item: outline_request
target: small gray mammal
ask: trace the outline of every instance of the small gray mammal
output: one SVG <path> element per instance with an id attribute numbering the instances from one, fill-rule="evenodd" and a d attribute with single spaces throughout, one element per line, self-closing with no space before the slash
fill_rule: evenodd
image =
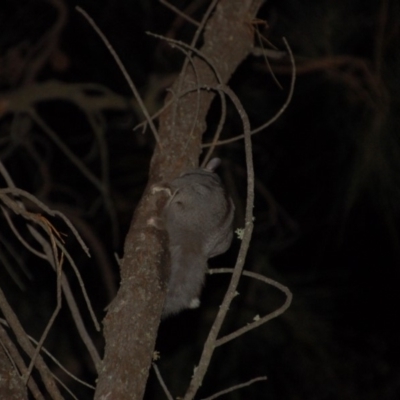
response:
<path id="1" fill-rule="evenodd" d="M 177 313 L 185 309 L 198 307 L 200 303 L 199 298 L 208 266 L 207 259 L 223 253 L 230 247 L 233 235 L 234 203 L 224 188 L 218 175 L 214 172 L 221 162 L 219 158 L 212 158 L 205 168 L 192 169 L 184 172 L 177 178 L 170 182 L 167 186 L 170 197 L 163 211 L 163 218 L 169 237 L 169 247 L 171 258 L 171 272 L 162 317 Z"/>

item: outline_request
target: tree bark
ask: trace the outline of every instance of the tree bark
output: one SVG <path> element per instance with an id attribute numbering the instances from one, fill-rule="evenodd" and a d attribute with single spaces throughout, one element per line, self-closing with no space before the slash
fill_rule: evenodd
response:
<path id="1" fill-rule="evenodd" d="M 206 118 L 214 93 L 202 91 L 198 99 L 198 94 L 194 90 L 180 99 L 175 110 L 173 105 L 161 114 L 159 131 L 160 143 L 156 148 L 151 163 L 149 182 L 141 201 L 135 212 L 131 226 L 125 242 L 124 257 L 121 263 L 121 285 L 118 293 L 111 305 L 104 321 L 104 333 L 106 341 L 105 355 L 100 372 L 94 399 L 121 400 L 142 399 L 144 392 L 152 359 L 157 332 L 166 292 L 166 284 L 169 273 L 168 239 L 165 231 L 160 230 L 148 223 L 149 219 L 159 216 L 166 199 L 162 194 L 152 195 L 149 189 L 155 182 L 168 181 L 185 168 L 197 165 L 199 155 L 201 151 L 201 139 L 206 127 Z M 263 0 L 221 0 L 205 27 L 204 42 L 201 52 L 218 70 L 222 82 L 218 82 L 213 70 L 207 62 L 193 54 L 193 65 L 189 64 L 179 88 L 179 78 L 172 88 L 173 93 L 177 94 L 198 85 L 214 87 L 219 83 L 227 83 L 232 74 L 253 48 L 253 35 L 251 23 Z M 197 114 L 196 125 L 192 124 Z"/>
<path id="2" fill-rule="evenodd" d="M 5 352 L 3 347 L 0 344 L 0 399 L 28 400 L 27 389 L 21 377 L 18 372 L 15 368 L 11 363 Z"/>

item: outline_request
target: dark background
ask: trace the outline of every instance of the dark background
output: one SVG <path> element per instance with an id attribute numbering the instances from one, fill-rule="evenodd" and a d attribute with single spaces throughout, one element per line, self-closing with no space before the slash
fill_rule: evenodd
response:
<path id="1" fill-rule="evenodd" d="M 387 400 L 400 398 L 399 339 L 399 234 L 400 172 L 399 113 L 400 67 L 398 46 L 400 6 L 396 1 L 288 1 L 267 1 L 258 17 L 269 25 L 248 21 L 250 35 L 256 27 L 277 49 L 284 50 L 282 36 L 286 37 L 295 55 L 298 72 L 294 96 L 287 111 L 274 125 L 253 137 L 256 184 L 255 231 L 245 268 L 278 280 L 292 290 L 294 298 L 291 308 L 281 317 L 217 349 L 199 396 L 206 397 L 217 391 L 258 376 L 268 375 L 268 380 L 223 397 L 228 399 L 338 399 Z M 154 142 L 150 132 L 131 131 L 143 118 L 117 65 L 87 21 L 74 10 L 75 1 L 2 0 L 0 7 L 0 156 L 17 186 L 32 193 L 45 203 L 69 216 L 91 248 L 92 257 L 89 261 L 69 234 L 65 241 L 74 256 L 100 319 L 118 284 L 118 269 L 113 253 L 122 254 L 123 239 L 145 184 Z M 184 58 L 163 42 L 145 34 L 150 31 L 189 42 L 195 29 L 155 0 L 82 0 L 78 4 L 92 16 L 114 47 L 140 91 L 151 114 L 161 107 L 166 90 L 176 77 Z M 0 284 L 28 332 L 38 339 L 55 305 L 55 278 L 51 269 L 23 248 L 1 218 L 0 255 Z M 162 323 L 156 348 L 162 353 L 158 365 L 174 396 L 183 395 L 228 282 L 228 276 L 208 277 L 200 310 L 187 311 Z M 287 57 L 268 60 L 283 89 L 278 88 L 263 58 L 250 56 L 238 69 L 230 83 L 246 109 L 254 128 L 273 116 L 285 101 L 290 85 L 290 63 Z M 280 306 L 284 296 L 271 287 L 243 278 L 223 331 L 227 333 Z M 45 345 L 73 372 L 93 383 L 95 374 L 65 307 L 58 318 Z M 219 171 L 235 202 L 237 210 L 236 227 L 243 226 L 246 181 L 243 143 L 239 141 L 216 149 L 224 164 Z M 8 108 L 1 101 L 12 93 L 17 103 L 27 100 L 34 86 L 41 88 L 30 104 L 73 154 L 98 178 L 107 159 L 110 167 L 102 183 L 110 189 L 103 195 L 61 149 L 26 112 Z M 227 254 L 210 261 L 213 267 L 233 267 L 240 241 L 236 240 Z M 242 134 L 240 120 L 231 108 L 222 138 Z M 209 2 L 173 2 L 180 10 L 192 5 L 191 17 L 200 20 Z M 205 141 L 209 141 L 218 124 L 220 107 L 216 100 L 210 113 Z M 68 84 L 72 91 L 47 96 L 44 84 L 54 80 Z M 152 371 L 146 395 L 148 399 L 164 398 Z M 69 380 L 55 366 L 55 370 L 82 399 L 92 398 L 92 393 Z M 96 83 L 113 92 L 85 88 L 85 83 Z M 81 301 L 76 278 L 66 267 L 78 297 Z M 68 229 L 58 221 L 51 221 L 65 234 Z M 62 15 L 64 20 L 58 30 L 50 32 Z M 98 100 L 110 100 L 109 107 L 98 107 Z M 92 331 L 100 349 L 103 341 Z M 16 222 L 24 233 L 23 220 Z"/>

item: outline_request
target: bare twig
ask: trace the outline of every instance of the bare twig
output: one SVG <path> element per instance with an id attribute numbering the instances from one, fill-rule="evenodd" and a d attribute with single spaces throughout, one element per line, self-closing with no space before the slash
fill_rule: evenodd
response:
<path id="1" fill-rule="evenodd" d="M 101 360 L 96 348 L 92 340 L 85 327 L 81 314 L 71 290 L 65 274 L 61 270 L 61 285 L 78 331 L 92 358 L 97 370 L 100 368 Z M 0 189 L 0 192 L 8 193 L 26 197 L 48 214 L 61 217 L 76 235 L 75 235 L 88 254 L 88 250 L 74 227 L 64 215 L 58 211 L 52 210 L 30 194 L 20 189 L 16 188 L 12 180 L 4 166 L 0 160 L 0 172 L 5 179 L 9 187 L 8 189 Z M 53 256 L 52 248 L 46 239 L 32 226 L 28 224 L 28 229 L 32 235 L 41 245 L 44 253 L 37 252 L 35 249 L 31 248 L 39 257 L 47 260 L 56 272 L 57 270 L 56 261 Z M 72 258 L 59 240 L 57 244 L 70 263 L 76 275 L 93 321 L 96 328 L 99 332 L 100 327 L 93 310 L 82 279 L 78 270 Z M 21 201 L 16 202 L 8 199 L 7 205 L 15 212 L 22 215 L 26 218 L 30 219 L 39 224 L 42 220 L 35 218 L 37 214 L 28 213 L 25 209 Z M 23 240 L 18 233 L 19 238 Z"/>
<path id="2" fill-rule="evenodd" d="M 257 273 L 252 272 L 244 270 L 242 274 L 251 278 L 259 280 L 267 284 L 275 287 L 281 291 L 286 295 L 286 299 L 283 305 L 276 310 L 263 317 L 259 317 L 255 318 L 253 322 L 231 333 L 216 340 L 215 346 L 217 347 L 224 344 L 261 325 L 271 320 L 284 313 L 289 307 L 291 303 L 292 299 L 292 294 L 290 290 L 285 286 L 271 279 Z M 235 269 L 227 268 L 221 268 L 215 269 L 213 268 L 208 271 L 210 275 L 217 273 L 232 273 Z"/>
<path id="3" fill-rule="evenodd" d="M 8 302 L 1 288 L 0 289 L 0 307 L 9 325 L 15 334 L 18 342 L 27 354 L 32 358 L 35 353 L 35 349 L 30 342 L 26 333 Z M 50 371 L 48 367 L 41 356 L 38 355 L 35 363 L 36 367 L 42 378 L 42 380 L 47 390 L 54 400 L 63 400 L 63 398 L 57 387 Z"/>
<path id="4" fill-rule="evenodd" d="M 135 85 L 129 75 L 126 69 L 118 55 L 108 40 L 94 21 L 81 7 L 77 6 L 76 9 L 78 12 L 82 14 L 92 27 L 99 36 L 107 48 L 117 64 L 126 80 L 136 99 L 142 111 L 150 126 L 154 136 L 158 144 L 161 148 L 163 147 L 160 141 L 158 132 L 152 120 L 151 119 L 147 109 Z"/>
<path id="5" fill-rule="evenodd" d="M 95 388 L 94 386 L 80 379 L 76 376 L 73 374 L 60 363 L 45 347 L 42 347 L 42 351 L 59 367 L 62 371 L 74 380 L 82 385 L 94 390 Z M 38 346 L 38 342 L 35 339 L 28 335 L 29 339 Z M 7 322 L 5 320 L 1 319 L 0 318 L 0 322 L 4 325 L 8 326 Z"/>
<path id="6" fill-rule="evenodd" d="M 45 348 L 43 348 L 43 352 L 55 363 L 58 367 L 70 377 L 77 382 L 93 390 L 96 388 L 92 385 L 80 379 L 69 371 Z M 29 337 L 31 341 L 36 342 L 33 338 Z"/>
<path id="7" fill-rule="evenodd" d="M 17 348 L 9 337 L 5 330 L 0 325 L 0 341 L 12 358 L 13 362 L 15 363 L 19 370 L 22 375 L 23 375 L 27 372 L 27 368 L 24 361 Z M 27 385 L 33 396 L 36 400 L 46 400 L 37 385 L 33 377 L 31 376 L 27 383 Z M 0 320 L 1 322 L 4 320 Z"/>
<path id="8" fill-rule="evenodd" d="M 33 84 L 28 87 L 21 88 L 7 93 L 2 94 L 3 108 L 1 111 L 5 114 L 10 113 L 18 114 L 27 112 L 31 109 L 33 104 L 59 99 L 69 100 L 74 103 L 88 114 L 89 114 L 109 109 L 124 110 L 135 106 L 133 101 L 115 93 L 109 89 L 99 84 L 89 83 L 78 83 L 80 84 L 66 83 L 52 80 Z"/>
<path id="9" fill-rule="evenodd" d="M 64 214 L 56 210 L 51 209 L 38 199 L 27 191 L 15 187 L 5 188 L 0 189 L 0 194 L 10 194 L 24 197 L 29 200 L 36 205 L 50 216 L 57 216 L 61 218 L 72 232 L 86 254 L 89 258 L 90 256 L 89 250 L 83 241 L 81 237 L 75 228 Z M 23 216 L 24 218 L 32 220 L 37 223 L 39 219 L 35 218 L 35 214 L 27 212 L 18 202 L 14 202 L 15 206 L 11 206 L 11 203 L 7 203 L 14 212 Z"/>
<path id="10" fill-rule="evenodd" d="M 292 51 L 286 39 L 284 37 L 283 40 L 284 42 L 289 54 L 292 66 L 291 81 L 290 89 L 286 100 L 282 107 L 278 111 L 272 118 L 262 125 L 255 129 L 251 131 L 251 135 L 255 134 L 265 129 L 269 126 L 273 124 L 284 112 L 286 110 L 292 99 L 294 91 L 296 76 L 296 68 Z M 214 141 L 211 143 L 207 143 L 202 145 L 203 148 L 211 146 L 227 144 L 245 138 L 244 134 L 227 139 L 219 141 L 216 144 Z"/>
<path id="11" fill-rule="evenodd" d="M 162 4 L 173 11 L 174 12 L 182 18 L 186 20 L 192 24 L 196 26 L 200 26 L 200 23 L 189 16 L 165 0 L 159 0 L 161 4 Z"/>
<path id="12" fill-rule="evenodd" d="M 253 28 L 255 29 L 256 35 L 261 48 L 263 50 L 262 55 L 265 61 L 267 67 L 270 72 L 273 79 L 277 85 L 280 89 L 283 89 L 282 85 L 281 85 L 276 76 L 272 70 L 272 69 L 265 51 L 263 43 L 262 36 L 259 31 L 258 27 Z"/>
<path id="13" fill-rule="evenodd" d="M 96 263 L 99 267 L 106 293 L 104 300 L 104 302 L 108 304 L 116 295 L 118 285 L 115 279 L 112 262 L 103 244 L 100 239 L 96 234 L 94 230 L 84 219 L 77 215 L 73 207 L 71 208 L 65 205 L 58 205 L 58 209 L 64 213 L 78 230 L 91 250 L 91 252 L 96 261 Z"/>
<path id="14" fill-rule="evenodd" d="M 20 268 L 28 279 L 32 280 L 33 275 L 32 274 L 26 266 L 23 259 L 22 255 L 14 248 L 8 239 L 3 235 L 2 235 L 0 231 L 0 241 L 8 252 L 17 263 Z M 21 284 L 24 286 L 22 283 Z"/>
<path id="15" fill-rule="evenodd" d="M 213 137 L 213 141 L 212 141 L 208 150 L 202 162 L 201 166 L 204 167 L 208 162 L 211 157 L 212 153 L 213 153 L 218 142 L 220 136 L 222 132 L 223 127 L 225 123 L 227 110 L 225 96 L 224 98 L 223 93 L 222 91 L 218 91 L 219 94 L 221 99 L 221 114 L 217 129 Z"/>
<path id="16" fill-rule="evenodd" d="M 55 241 L 54 232 L 55 232 L 59 235 L 54 229 L 49 228 L 48 232 L 52 245 L 52 251 L 53 259 L 56 265 L 57 285 L 57 293 L 56 295 L 57 299 L 56 303 L 56 307 L 51 316 L 46 326 L 36 347 L 35 351 L 33 355 L 27 372 L 25 376 L 25 384 L 26 384 L 31 374 L 36 361 L 38 355 L 42 348 L 44 342 L 54 322 L 56 317 L 61 309 L 62 302 L 61 295 L 61 285 L 60 281 L 62 269 L 63 257 L 62 252 L 59 260 L 58 258 L 57 249 L 58 247 Z"/>
<path id="17" fill-rule="evenodd" d="M 282 115 L 287 108 L 291 101 L 293 96 L 296 79 L 296 67 L 294 57 L 291 49 L 285 37 L 282 38 L 282 39 L 288 52 L 292 68 L 290 88 L 287 99 L 279 111 L 275 114 L 276 115 L 264 124 L 251 131 L 251 135 L 257 133 L 271 125 Z"/>
<path id="18" fill-rule="evenodd" d="M 69 262 L 77 278 L 80 287 L 89 312 L 95 327 L 98 332 L 101 330 L 100 325 L 98 321 L 90 301 L 84 282 L 76 264 L 74 260 L 69 253 L 62 243 L 57 240 L 57 245 L 62 251 L 65 256 Z"/>
<path id="19" fill-rule="evenodd" d="M 157 365 L 154 363 L 152 363 L 152 365 L 156 374 L 158 380 L 168 400 L 174 400 L 173 397 L 169 391 L 162 377 Z"/>
<path id="20" fill-rule="evenodd" d="M 207 62 L 207 63 L 213 71 L 217 79 L 218 83 L 222 84 L 223 81 L 221 76 L 218 70 L 212 60 L 201 51 L 197 49 L 191 45 L 189 45 L 181 41 L 173 39 L 157 34 L 148 31 L 147 34 L 156 38 L 167 41 L 173 49 L 176 45 L 176 47 L 185 48 L 195 53 L 205 61 Z"/>
<path id="21" fill-rule="evenodd" d="M 219 94 L 221 101 L 221 116 L 215 133 L 212 142 L 202 146 L 203 147 L 209 147 L 209 149 L 201 164 L 203 166 L 205 166 L 210 158 L 214 150 L 216 145 L 220 143 L 218 140 L 222 131 L 226 118 L 226 113 L 227 109 L 226 104 L 226 100 L 221 91 L 217 91 Z M 197 87 L 195 88 L 190 88 L 179 93 L 174 93 L 174 96 L 161 107 L 158 111 L 151 116 L 151 119 L 155 119 L 157 118 L 176 101 L 177 98 L 182 98 L 187 94 L 193 91 L 198 89 Z M 143 121 L 135 126 L 133 129 L 136 130 L 141 127 L 146 128 L 147 121 Z M 200 89 L 205 90 L 214 90 L 208 86 L 200 85 Z"/>
<path id="22" fill-rule="evenodd" d="M 186 60 L 188 60 L 192 67 L 195 75 L 196 83 L 195 87 L 197 92 L 195 117 L 193 119 L 192 129 L 190 131 L 190 136 L 187 143 L 189 143 L 190 138 L 193 134 L 195 126 L 197 123 L 198 116 L 200 103 L 200 90 L 203 88 L 200 83 L 197 69 L 191 55 L 192 52 L 194 52 L 200 56 L 208 62 L 211 68 L 213 68 L 217 76 L 219 76 L 216 69 L 213 64 L 203 53 L 189 45 L 185 45 L 190 51 L 185 50 L 184 46 L 181 45 L 181 42 L 168 38 L 158 35 L 161 39 L 162 38 L 171 44 L 172 47 L 176 47 L 186 55 Z M 222 108 L 220 120 L 214 138 L 213 143 L 218 141 L 218 139 L 222 131 L 226 116 L 226 102 L 224 97 L 221 91 L 218 91 L 221 99 L 221 106 Z M 202 166 L 206 165 L 215 147 L 216 146 L 211 146 L 207 154 L 202 163 Z M 174 95 L 173 101 L 178 102 L 180 98 L 184 96 L 182 92 L 179 96 Z M 191 92 L 194 90 L 190 90 L 183 92 L 186 94 Z M 185 148 L 188 146 L 186 144 Z"/>
<path id="23" fill-rule="evenodd" d="M 7 334 L 4 330 L 1 324 L 9 328 L 9 325 L 6 320 L 0 318 L 0 341 L 10 354 L 10 356 L 17 365 L 20 370 L 24 375 L 27 374 L 27 369 L 23 360 L 13 343 L 9 338 Z M 93 390 L 95 389 L 95 387 L 80 379 L 65 368 L 44 346 L 41 346 L 41 351 L 45 353 L 61 370 L 74 380 L 79 383 Z M 43 395 L 39 391 L 37 387 L 35 388 L 36 385 L 31 375 L 28 381 L 28 386 L 33 393 L 34 398 L 40 400 L 44 400 Z M 59 378 L 52 373 L 53 376 L 66 391 L 75 399 L 78 399 Z M 28 335 L 29 340 L 38 346 L 39 343 L 35 339 Z"/>
<path id="24" fill-rule="evenodd" d="M 24 84 L 27 85 L 33 82 L 36 76 L 53 52 L 59 40 L 61 32 L 67 21 L 67 8 L 65 3 L 60 0 L 49 0 L 48 2 L 52 4 L 57 10 L 58 14 L 53 25 L 30 50 L 27 56 L 26 64 L 27 66 L 24 78 Z"/>
<path id="25" fill-rule="evenodd" d="M 86 329 L 81 313 L 64 272 L 61 273 L 61 285 L 73 318 L 79 334 L 89 353 L 98 372 L 101 364 L 101 359 L 95 346 L 91 338 Z M 51 249 L 49 244 L 38 231 L 31 227 L 30 232 L 42 246 L 45 253 L 49 255 L 51 254 Z M 94 313 L 87 295 L 85 296 L 86 291 L 83 291 L 86 300 L 87 299 L 89 310 L 93 318 Z M 73 266 L 75 265 L 68 252 L 65 251 L 64 254 Z M 47 259 L 54 269 L 56 268 L 52 259 L 48 255 Z M 97 329 L 99 326 L 97 319 L 95 317 L 93 320 Z M 80 278 L 80 274 L 78 274 L 78 281 Z"/>
<path id="26" fill-rule="evenodd" d="M 1 207 L 4 216 L 8 223 L 12 231 L 15 236 L 21 243 L 25 248 L 34 254 L 38 257 L 46 260 L 46 256 L 42 253 L 41 253 L 28 244 L 25 240 L 20 234 L 15 226 L 12 221 L 7 210 L 2 206 Z M 1 200 L 4 201 L 5 197 L 2 197 Z"/>
<path id="27" fill-rule="evenodd" d="M 236 290 L 242 271 L 249 246 L 253 228 L 254 185 L 254 175 L 250 129 L 250 124 L 246 113 L 238 98 L 231 89 L 223 85 L 218 85 L 216 89 L 224 91 L 228 95 L 235 106 L 242 120 L 245 139 L 245 150 L 247 166 L 247 194 L 245 226 L 242 243 L 240 248 L 239 253 L 229 286 L 210 331 L 204 346 L 202 354 L 197 367 L 194 372 L 193 376 L 188 389 L 183 400 L 188 400 L 193 399 L 198 389 L 201 385 L 214 351 L 217 337 L 227 313 L 231 302 L 235 296 Z"/>
<path id="28" fill-rule="evenodd" d="M 203 17 L 201 22 L 198 27 L 192 40 L 190 45 L 164 36 L 154 34 L 150 32 L 146 33 L 160 39 L 168 41 L 173 48 L 173 44 L 180 45 L 180 48 L 186 48 L 189 50 L 189 54 L 193 52 L 205 59 L 204 54 L 200 53 L 195 47 L 204 28 L 212 12 L 216 6 L 219 0 L 213 0 L 209 6 L 206 12 Z M 173 111 L 173 125 L 175 122 L 176 109 L 178 102 L 175 101 L 175 98 L 171 98 L 159 111 L 157 111 L 154 115 L 148 119 L 152 120 L 156 118 L 171 105 L 174 104 L 175 107 Z M 186 58 L 182 67 L 180 74 L 179 82 L 178 87 L 178 93 L 180 93 L 177 98 L 183 97 L 186 93 L 182 93 L 183 79 L 186 73 L 187 68 L 190 61 Z M 210 60 L 206 60 L 214 71 L 219 83 L 223 83 L 222 82 L 220 75 L 216 72 L 215 67 Z M 134 130 L 147 123 L 147 120 L 135 126 Z M 222 102 L 226 101 L 221 99 Z M 225 107 L 223 104 L 223 108 Z"/>
<path id="29" fill-rule="evenodd" d="M 222 84 L 222 78 L 217 68 L 211 59 L 202 52 L 194 47 L 192 43 L 189 45 L 180 41 L 149 32 L 146 32 L 150 35 L 167 41 L 173 48 L 176 47 L 186 54 L 185 63 L 181 73 L 181 76 L 185 70 L 185 65 L 190 61 L 193 67 L 197 82 L 198 82 L 198 74 L 190 56 L 193 51 L 194 53 L 205 61 L 213 71 L 219 84 Z M 210 157 L 215 147 L 215 145 L 219 143 L 218 139 L 221 133 L 226 116 L 226 101 L 220 90 L 217 89 L 221 99 L 221 106 L 222 110 L 220 119 L 211 147 L 201 165 L 205 165 Z M 190 89 L 179 94 L 176 98 L 178 99 L 194 89 Z M 194 120 L 193 127 L 197 121 L 197 117 L 199 104 L 197 102 L 196 117 Z M 206 89 L 212 89 L 206 87 L 200 82 L 201 88 Z M 177 101 L 175 102 L 174 115 L 176 114 Z M 180 79 L 178 87 L 181 90 L 182 85 Z M 199 87 L 195 86 L 198 94 L 199 92 Z M 183 49 L 188 49 L 188 52 L 187 52 Z M 191 41 L 194 43 L 197 41 Z"/>
<path id="30" fill-rule="evenodd" d="M 59 148 L 71 162 L 71 163 L 75 165 L 88 180 L 102 193 L 104 192 L 103 182 L 93 174 L 86 166 L 63 142 L 58 136 L 37 113 L 34 109 L 29 110 L 29 114 L 32 119 L 42 130 Z"/>
<path id="31" fill-rule="evenodd" d="M 223 395 L 242 388 L 248 386 L 249 386 L 256 382 L 268 380 L 266 376 L 262 377 L 260 377 L 254 378 L 244 383 L 235 385 L 231 387 L 224 390 L 218 392 L 209 397 L 202 399 L 203 400 L 213 400 Z"/>

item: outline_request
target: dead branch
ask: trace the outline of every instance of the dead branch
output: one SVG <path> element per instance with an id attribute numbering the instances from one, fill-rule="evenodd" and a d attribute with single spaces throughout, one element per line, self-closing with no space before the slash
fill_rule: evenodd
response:
<path id="1" fill-rule="evenodd" d="M 133 93 L 138 103 L 150 126 L 154 136 L 160 147 L 162 147 L 159 139 L 159 135 L 155 126 L 153 123 L 137 89 L 125 67 L 117 54 L 114 49 L 105 36 L 94 21 L 81 7 L 77 6 L 76 10 L 83 15 L 86 19 L 102 40 L 113 57 L 121 71 Z"/>
<path id="2" fill-rule="evenodd" d="M 77 277 L 79 283 L 89 311 L 96 328 L 99 332 L 100 328 L 93 310 L 82 279 L 78 270 L 72 258 L 59 240 L 55 239 L 51 245 L 35 227 L 30 224 L 27 225 L 28 230 L 42 247 L 43 252 L 40 252 L 30 246 L 15 229 L 7 212 L 4 209 L 4 213 L 14 233 L 25 247 L 39 257 L 49 262 L 52 267 L 57 273 L 57 285 L 61 284 L 62 289 L 64 293 L 78 331 L 92 358 L 97 370 L 100 368 L 100 357 L 94 345 L 92 340 L 86 330 L 82 317 L 71 290 L 67 279 L 64 273 L 58 266 L 58 258 L 55 254 L 55 250 L 60 249 L 62 253 L 70 263 Z M 20 214 L 26 219 L 38 224 L 46 231 L 48 225 L 44 224 L 45 219 L 38 214 L 27 212 L 22 201 L 16 201 L 7 195 L 14 195 L 28 199 L 45 212 L 52 216 L 59 216 L 69 227 L 88 256 L 89 251 L 76 230 L 67 218 L 63 214 L 56 210 L 52 210 L 26 191 L 16 188 L 4 165 L 0 161 L 0 171 L 9 186 L 8 188 L 0 189 L 0 199 L 16 214 Z M 44 340 L 45 335 L 41 337 Z"/>
<path id="3" fill-rule="evenodd" d="M 0 287 L 0 307 L 9 325 L 16 336 L 18 342 L 25 352 L 32 358 L 35 353 L 35 349 L 30 342 L 26 333 L 8 302 L 3 292 Z M 35 362 L 36 367 L 41 376 L 43 382 L 47 390 L 54 400 L 63 400 L 63 398 L 48 367 L 41 356 L 42 355 L 38 355 Z"/>
<path id="4" fill-rule="evenodd" d="M 87 387 L 94 390 L 96 388 L 95 387 L 80 379 L 73 374 L 60 363 L 45 347 L 42 347 L 42 352 L 46 354 L 61 370 L 74 380 Z M 5 325 L 3 326 L 9 327 L 9 326 L 6 320 L 0 319 L 0 328 L 2 329 L 1 325 Z M 31 342 L 35 344 L 37 346 L 39 342 L 35 340 L 35 339 L 30 336 L 28 336 Z M 1 332 L 5 333 L 4 329 L 3 331 L 0 331 L 0 340 L 2 340 Z M 9 342 L 12 343 L 12 341 Z"/>
<path id="5" fill-rule="evenodd" d="M 236 295 L 236 291 L 245 261 L 251 238 L 253 229 L 254 186 L 254 175 L 250 129 L 250 123 L 246 113 L 238 98 L 231 89 L 225 86 L 218 85 L 217 88 L 227 94 L 235 106 L 242 120 L 245 140 L 245 151 L 247 167 L 247 197 L 246 202 L 245 225 L 242 241 L 236 263 L 229 286 L 210 331 L 204 346 L 203 350 L 199 363 L 194 372 L 188 389 L 183 400 L 192 400 L 201 385 L 215 348 L 215 345 L 220 329 L 229 309 L 230 304 Z"/>
<path id="6" fill-rule="evenodd" d="M 278 120 L 285 111 L 289 105 L 291 101 L 293 96 L 296 78 L 296 68 L 293 54 L 289 45 L 285 38 L 283 38 L 286 47 L 289 55 L 291 63 L 291 82 L 290 87 L 287 98 L 281 108 L 277 112 L 274 116 L 265 123 L 251 131 L 251 135 L 255 134 L 265 129 L 271 125 L 277 120 Z M 231 143 L 237 140 L 243 139 L 244 135 L 242 134 L 228 139 L 210 143 L 204 144 L 202 146 L 203 148 L 213 146 Z"/>
<path id="7" fill-rule="evenodd" d="M 223 395 L 251 385 L 256 382 L 263 381 L 267 380 L 267 377 L 258 377 L 241 384 L 234 385 L 231 387 L 224 390 L 220 391 L 209 397 L 202 399 L 203 400 L 213 400 Z"/>
<path id="8" fill-rule="evenodd" d="M 158 380 L 168 400 L 174 400 L 165 383 L 162 377 L 157 365 L 154 362 L 152 365 L 155 372 Z"/>
<path id="9" fill-rule="evenodd" d="M 181 11 L 176 7 L 169 3 L 168 1 L 164 0 L 160 0 L 160 3 L 170 9 L 183 19 L 191 23 L 196 26 L 200 26 L 199 22 L 198 22 L 185 13 Z"/>
<path id="10" fill-rule="evenodd" d="M 0 341 L 2 345 L 7 351 L 9 355 L 22 375 L 25 375 L 27 372 L 27 368 L 25 362 L 22 357 L 17 348 L 6 332 L 0 324 Z M 43 400 L 45 399 L 43 395 L 38 387 L 34 378 L 31 375 L 28 381 L 27 385 L 33 396 L 37 400 Z"/>
<path id="11" fill-rule="evenodd" d="M 292 301 L 292 294 L 289 289 L 285 286 L 271 279 L 259 274 L 249 271 L 243 271 L 243 275 L 259 280 L 267 284 L 275 287 L 284 293 L 286 297 L 284 304 L 276 310 L 263 317 L 255 316 L 254 321 L 243 327 L 235 331 L 216 340 L 215 345 L 217 347 L 226 343 L 240 336 L 249 331 L 254 329 L 284 313 L 289 307 Z M 211 275 L 215 273 L 232 273 L 235 269 L 227 268 L 214 268 L 209 270 L 209 274 Z"/>

